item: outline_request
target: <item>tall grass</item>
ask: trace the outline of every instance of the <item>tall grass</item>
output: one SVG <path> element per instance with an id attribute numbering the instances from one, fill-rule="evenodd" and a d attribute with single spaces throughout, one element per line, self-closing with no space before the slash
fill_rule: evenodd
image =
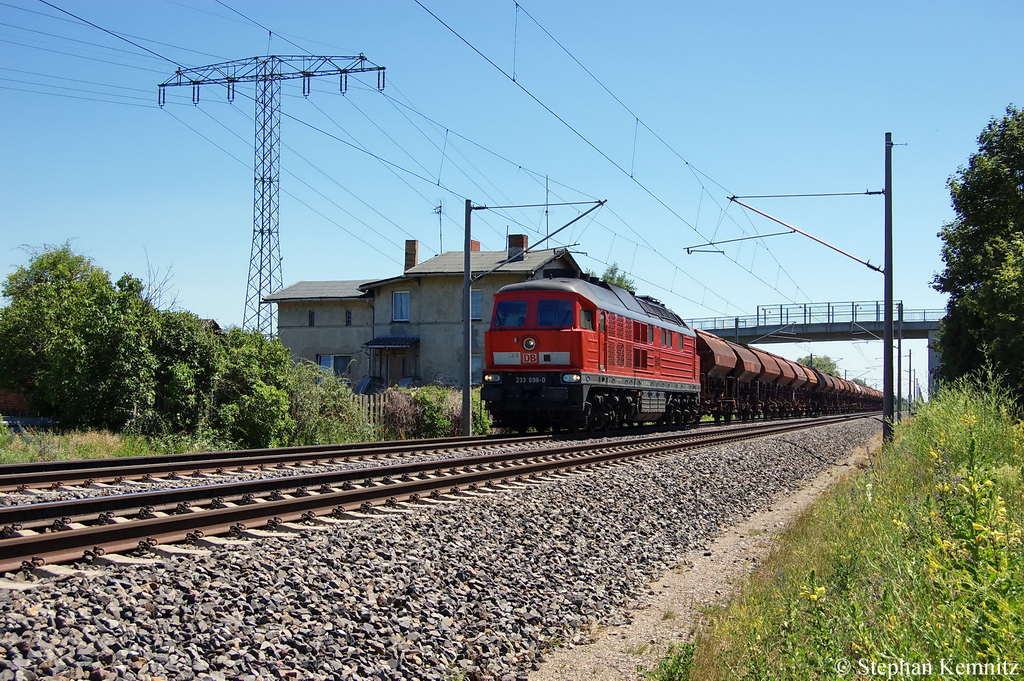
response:
<path id="1" fill-rule="evenodd" d="M 171 443 L 165 443 L 164 447 L 156 446 L 146 437 L 118 435 L 105 431 L 92 431 L 57 433 L 44 431 L 10 432 L 5 426 L 0 432 L 0 464 L 115 457 L 124 457 L 163 453 L 170 453 Z"/>
<path id="2" fill-rule="evenodd" d="M 753 576 L 741 595 L 722 613 L 713 617 L 699 636 L 691 670 L 675 679 L 803 679 L 846 678 L 861 675 L 930 673 L 934 677 L 998 672 L 1000 663 L 1024 661 L 1024 549 L 1021 542 L 1024 517 L 1024 429 L 1007 393 L 976 381 L 963 380 L 945 389 L 913 418 L 897 426 L 893 439 L 866 474 L 842 483 L 781 536 L 783 548 Z"/>

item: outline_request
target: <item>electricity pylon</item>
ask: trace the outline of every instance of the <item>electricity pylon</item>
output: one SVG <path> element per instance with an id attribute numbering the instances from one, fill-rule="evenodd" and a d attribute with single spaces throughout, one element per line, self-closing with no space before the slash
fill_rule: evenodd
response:
<path id="1" fill-rule="evenodd" d="M 240 82 L 255 82 L 254 207 L 254 224 L 243 328 L 257 330 L 267 336 L 274 336 L 276 331 L 272 304 L 263 302 L 263 298 L 283 286 L 279 233 L 279 199 L 281 80 L 302 78 L 302 94 L 309 97 L 311 77 L 339 75 L 341 92 L 346 92 L 348 74 L 377 71 L 379 91 L 383 89 L 385 68 L 373 65 L 361 54 L 357 56 L 261 56 L 187 69 L 178 69 L 173 76 L 158 86 L 158 101 L 161 108 L 166 102 L 165 87 L 192 85 L 192 103 L 198 105 L 201 84 L 227 84 L 227 101 L 234 102 L 236 84 Z"/>

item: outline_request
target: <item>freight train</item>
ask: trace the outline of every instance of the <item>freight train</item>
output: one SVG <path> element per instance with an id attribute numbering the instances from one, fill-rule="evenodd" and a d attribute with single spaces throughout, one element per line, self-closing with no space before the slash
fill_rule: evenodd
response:
<path id="1" fill-rule="evenodd" d="M 694 330 L 659 301 L 582 274 L 582 278 L 549 278 L 508 285 L 496 292 L 490 328 L 485 333 L 485 364 L 481 394 L 496 427 L 580 430 L 604 430 L 647 422 L 681 427 L 707 416 L 722 420 L 804 416 L 881 409 L 882 393 L 752 347 L 733 343 L 701 330 Z"/>

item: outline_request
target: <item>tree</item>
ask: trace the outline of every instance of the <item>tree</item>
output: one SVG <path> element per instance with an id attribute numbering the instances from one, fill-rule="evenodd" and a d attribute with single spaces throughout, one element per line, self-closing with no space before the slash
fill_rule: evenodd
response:
<path id="1" fill-rule="evenodd" d="M 161 435 L 202 433 L 217 441 L 235 442 L 250 447 L 267 447 L 287 441 L 295 424 L 290 414 L 292 387 L 290 354 L 278 340 L 269 340 L 258 333 L 234 329 L 226 332 L 188 312 L 158 311 L 144 297 L 143 282 L 127 274 L 112 284 L 109 274 L 66 245 L 35 251 L 29 264 L 11 273 L 1 291 L 11 303 L 0 311 L 0 386 L 22 391 L 38 414 L 56 418 L 63 429 L 96 428 Z"/>
<path id="2" fill-rule="evenodd" d="M 28 267 L 21 267 L 8 277 L 1 293 L 12 301 L 0 311 L 0 386 L 22 390 L 35 410 L 46 416 L 57 417 L 65 428 L 93 427 L 117 430 L 144 416 L 153 405 L 156 364 L 149 347 L 156 332 L 155 310 L 141 298 L 142 282 L 126 274 L 113 284 L 108 274 L 86 257 L 73 253 L 67 244 L 36 252 Z"/>
<path id="3" fill-rule="evenodd" d="M 213 397 L 214 403 L 212 418 L 214 430 L 224 434 L 231 440 L 250 448 L 272 447 L 286 442 L 295 424 L 290 414 L 290 404 L 288 392 L 291 361 L 288 351 L 278 339 L 268 339 L 258 332 L 232 328 L 224 336 L 225 358 Z"/>
<path id="4" fill-rule="evenodd" d="M 160 311 L 158 315 L 158 332 L 152 347 L 157 362 L 155 415 L 157 420 L 146 428 L 151 432 L 195 433 L 208 426 L 213 397 L 226 359 L 226 351 L 223 336 L 216 324 L 202 320 L 192 313 L 177 311 Z"/>
<path id="5" fill-rule="evenodd" d="M 840 376 L 840 370 L 835 360 L 828 356 L 824 355 L 809 355 L 796 360 L 799 364 L 836 376 Z"/>
<path id="6" fill-rule="evenodd" d="M 1018 399 L 1024 398 L 1024 271 L 1024 111 L 1009 106 L 1003 119 L 993 119 L 978 137 L 979 151 L 947 181 L 956 218 L 942 227 L 939 236 L 944 242 L 942 252 L 945 268 L 932 282 L 933 288 L 949 295 L 946 318 L 939 325 L 938 345 L 943 358 L 938 373 L 942 380 L 949 381 L 981 369 L 986 363 L 1003 376 Z"/>
<path id="7" fill-rule="evenodd" d="M 621 271 L 616 263 L 611 264 L 613 265 L 608 266 L 601 278 L 602 281 L 621 287 L 633 293 L 636 293 L 636 285 L 634 280 L 628 278 L 625 272 Z"/>

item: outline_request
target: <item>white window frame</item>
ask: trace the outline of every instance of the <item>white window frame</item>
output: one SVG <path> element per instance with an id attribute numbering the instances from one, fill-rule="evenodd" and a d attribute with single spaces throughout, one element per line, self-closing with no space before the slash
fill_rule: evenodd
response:
<path id="1" fill-rule="evenodd" d="M 410 322 L 410 292 L 406 290 L 404 291 L 394 291 L 392 295 L 392 322 Z M 404 296 L 404 310 L 400 309 L 398 302 Z M 404 317 L 399 315 L 404 313 Z"/>

